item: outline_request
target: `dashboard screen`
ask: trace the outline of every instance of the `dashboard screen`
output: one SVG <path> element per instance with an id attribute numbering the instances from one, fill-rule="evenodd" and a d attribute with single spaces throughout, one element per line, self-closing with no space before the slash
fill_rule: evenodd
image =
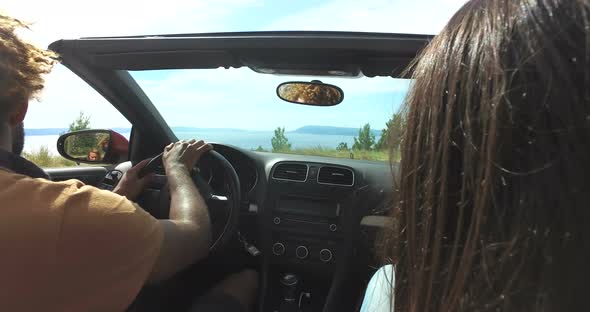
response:
<path id="1" fill-rule="evenodd" d="M 331 201 L 305 198 L 285 197 L 281 197 L 279 201 L 278 210 L 283 213 L 298 215 L 314 216 L 321 217 L 336 218 L 338 215 L 338 203 Z"/>

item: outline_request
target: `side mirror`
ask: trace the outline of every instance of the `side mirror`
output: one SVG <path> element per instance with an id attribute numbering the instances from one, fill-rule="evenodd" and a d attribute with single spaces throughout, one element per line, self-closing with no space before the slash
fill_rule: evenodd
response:
<path id="1" fill-rule="evenodd" d="M 57 149 L 61 156 L 65 158 L 79 163 L 100 164 L 115 164 L 124 161 L 128 156 L 128 148 L 129 142 L 123 135 L 111 130 L 81 130 L 64 134 L 59 137 L 57 143 Z"/>

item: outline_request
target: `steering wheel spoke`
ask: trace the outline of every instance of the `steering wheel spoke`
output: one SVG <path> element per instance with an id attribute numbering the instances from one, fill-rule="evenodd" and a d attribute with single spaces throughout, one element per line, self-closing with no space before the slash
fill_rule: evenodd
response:
<path id="1" fill-rule="evenodd" d="M 222 202 L 228 202 L 229 200 L 227 196 L 211 194 L 210 196 L 209 194 L 209 201 Z"/>

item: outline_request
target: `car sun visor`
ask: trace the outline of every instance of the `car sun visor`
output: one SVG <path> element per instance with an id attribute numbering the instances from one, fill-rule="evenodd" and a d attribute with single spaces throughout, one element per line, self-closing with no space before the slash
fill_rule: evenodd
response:
<path id="1" fill-rule="evenodd" d="M 96 67 L 106 68 L 120 70 L 144 70 L 167 69 L 205 69 L 223 67 L 241 67 L 240 61 L 230 53 L 226 51 L 198 50 L 190 50 L 188 51 L 167 51 L 145 52 L 114 53 L 93 55 L 89 57 L 89 63 Z"/>

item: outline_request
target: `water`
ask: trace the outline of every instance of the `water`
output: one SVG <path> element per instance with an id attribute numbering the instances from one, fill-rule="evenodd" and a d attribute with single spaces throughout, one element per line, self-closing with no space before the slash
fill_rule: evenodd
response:
<path id="1" fill-rule="evenodd" d="M 27 152 L 33 152 L 37 150 L 42 146 L 46 146 L 51 154 L 58 155 L 57 148 L 56 149 L 57 141 L 60 135 L 43 135 L 41 136 L 25 136 L 25 140 L 24 151 Z"/>
<path id="2" fill-rule="evenodd" d="M 231 131 L 223 130 L 221 131 L 209 131 L 177 132 L 178 139 L 188 139 L 193 138 L 198 139 L 202 139 L 208 142 L 229 144 L 235 146 L 246 149 L 255 149 L 261 147 L 266 150 L 272 150 L 271 140 L 274 135 L 274 131 Z M 315 148 L 319 146 L 330 149 L 334 149 L 342 142 L 346 143 L 350 149 L 354 142 L 354 136 L 335 135 L 296 133 L 284 133 L 294 149 L 301 148 Z"/>
<path id="3" fill-rule="evenodd" d="M 235 146 L 246 149 L 255 149 L 259 146 L 266 150 L 272 150 L 271 139 L 274 135 L 274 131 L 238 131 L 224 130 L 216 131 L 207 130 L 203 131 L 177 132 L 178 139 L 202 139 L 208 142 L 229 144 Z M 342 142 L 346 143 L 350 149 L 354 142 L 354 136 L 295 133 L 293 132 L 285 134 L 293 148 L 314 148 L 319 146 L 330 149 L 334 149 Z M 25 151 L 29 152 L 37 150 L 40 146 L 47 146 L 51 154 L 57 155 L 56 143 L 59 135 L 45 135 L 43 136 L 25 136 Z M 129 133 L 125 133 L 124 136 L 129 137 Z M 380 139 L 377 136 L 376 140 Z"/>

